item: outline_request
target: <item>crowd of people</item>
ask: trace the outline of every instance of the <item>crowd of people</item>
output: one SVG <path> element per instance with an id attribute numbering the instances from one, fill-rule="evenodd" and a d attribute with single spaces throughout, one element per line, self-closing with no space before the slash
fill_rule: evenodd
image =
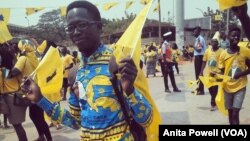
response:
<path id="1" fill-rule="evenodd" d="M 81 55 L 81 59 L 79 59 L 77 51 L 73 51 L 72 56 L 66 47 L 57 45 L 51 41 L 44 41 L 40 46 L 29 40 L 21 40 L 17 43 L 13 43 L 9 42 L 0 46 L 0 106 L 1 104 L 0 112 L 4 118 L 3 125 L 4 129 L 9 127 L 8 122 L 14 127 L 19 141 L 27 141 L 26 132 L 22 125 L 25 120 L 27 107 L 29 107 L 29 116 L 37 130 L 39 136 L 35 141 L 53 141 L 49 127 L 55 126 L 58 129 L 62 128 L 61 123 L 74 129 L 81 129 L 81 140 L 135 140 L 137 137 L 133 131 L 130 120 L 127 120 L 126 109 L 128 112 L 128 117 L 133 119 L 141 127 L 145 129 L 151 124 L 154 119 L 154 115 L 153 105 L 145 95 L 145 91 L 136 84 L 136 77 L 142 73 L 141 68 L 137 68 L 132 58 L 126 57 L 121 60 L 117 61 L 113 55 L 113 50 L 102 43 L 100 36 L 102 32 L 102 26 L 100 13 L 96 6 L 87 1 L 73 1 L 67 8 L 66 17 L 67 25 L 64 29 L 70 38 L 77 47 Z M 206 41 L 201 34 L 201 27 L 198 26 L 193 29 L 193 34 L 195 38 L 193 46 L 183 47 L 182 52 L 176 43 L 169 44 L 169 36 L 171 32 L 164 34 L 162 43 L 158 46 L 153 43 L 143 49 L 144 60 L 142 60 L 146 66 L 146 78 L 150 75 L 156 76 L 156 72 L 161 70 L 165 88 L 165 92 L 171 93 L 168 83 L 169 77 L 172 85 L 173 92 L 181 92 L 175 81 L 174 67 L 178 75 L 180 72 L 178 64 L 182 56 L 192 61 L 194 58 L 194 65 L 195 79 L 199 79 L 200 76 L 216 77 L 218 75 L 230 76 L 232 78 L 223 85 L 225 100 L 225 106 L 229 113 L 229 124 L 240 124 L 239 119 L 239 114 L 244 98 L 246 92 L 247 76 L 250 72 L 250 49 L 238 45 L 241 35 L 241 29 L 236 27 L 229 30 L 228 36 L 222 34 L 222 40 L 214 39 L 211 40 L 211 47 L 207 47 Z M 58 48 L 61 54 L 64 70 L 62 90 L 56 93 L 50 94 L 43 94 L 32 76 L 33 72 L 50 47 Z M 239 7 L 234 7 L 233 10 L 241 22 L 247 37 L 250 39 L 250 32 L 248 26 L 250 19 L 247 13 L 247 4 Z M 209 87 L 209 92 L 211 95 L 211 103 L 212 111 L 216 110 L 215 98 L 218 91 L 218 86 Z M 197 95 L 205 95 L 204 86 L 201 81 L 197 89 Z M 63 108 L 60 104 L 61 100 L 69 102 L 69 110 Z M 125 106 L 119 99 L 119 94 L 126 102 Z M 70 74 L 71 69 L 75 69 L 75 74 Z M 208 73 L 203 73 L 206 67 Z M 157 70 L 157 64 L 161 69 Z"/>

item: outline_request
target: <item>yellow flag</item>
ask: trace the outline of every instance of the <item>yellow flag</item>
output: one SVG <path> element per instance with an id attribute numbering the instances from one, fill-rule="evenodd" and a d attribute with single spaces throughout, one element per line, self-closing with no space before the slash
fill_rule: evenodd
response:
<path id="1" fill-rule="evenodd" d="M 219 85 L 218 90 L 215 101 L 216 103 L 216 105 L 219 111 L 225 115 L 228 115 L 228 111 L 225 107 L 224 95 L 224 91 L 222 85 Z"/>
<path id="2" fill-rule="evenodd" d="M 156 7 L 154 8 L 153 12 L 159 12 L 160 8 L 160 4 L 158 3 Z"/>
<path id="3" fill-rule="evenodd" d="M 206 88 L 209 88 L 213 86 L 221 84 L 219 83 L 221 82 L 217 82 L 216 79 L 217 78 L 205 76 L 199 76 L 199 78 Z"/>
<path id="4" fill-rule="evenodd" d="M 132 0 L 130 0 L 126 2 L 126 9 L 125 7 L 126 10 L 131 7 L 131 5 L 135 2 Z"/>
<path id="5" fill-rule="evenodd" d="M 249 42 L 247 41 L 242 41 L 238 43 L 238 46 L 247 47 L 249 46 Z"/>
<path id="6" fill-rule="evenodd" d="M 7 25 L 9 21 L 10 13 L 10 9 L 8 8 L 1 8 L 0 11 L 0 43 L 6 43 L 4 42 L 8 41 L 12 39 L 12 37 L 8 29 Z"/>
<path id="7" fill-rule="evenodd" d="M 10 8 L 0 8 L 0 22 L 3 22 L 7 25 L 9 21 L 10 15 Z"/>
<path id="8" fill-rule="evenodd" d="M 159 112 L 150 94 L 149 88 L 146 77 L 145 76 L 142 70 L 140 69 L 139 64 L 141 52 L 141 35 L 142 29 L 145 23 L 146 19 L 147 16 L 153 1 L 150 1 L 136 17 L 134 20 L 126 30 L 122 36 L 118 41 L 115 46 L 114 55 L 116 59 L 117 62 L 124 57 L 125 57 L 129 55 L 134 58 L 133 59 L 137 67 L 138 71 L 137 77 L 134 84 L 135 88 L 140 91 L 143 95 L 149 102 L 152 106 L 152 121 L 148 127 L 146 128 L 147 138 L 148 141 L 156 141 L 158 140 L 159 132 L 158 127 L 162 122 L 162 120 Z"/>
<path id="9" fill-rule="evenodd" d="M 44 40 L 41 45 L 40 44 L 37 48 L 37 52 L 41 55 L 43 54 L 45 49 L 46 49 L 47 45 L 47 41 L 45 40 Z"/>
<path id="10" fill-rule="evenodd" d="M 222 10 L 230 9 L 231 7 L 235 7 L 240 6 L 246 3 L 248 1 L 246 0 L 217 0 L 217 1 L 219 4 L 219 9 Z"/>
<path id="11" fill-rule="evenodd" d="M 104 11 L 106 11 L 110 10 L 110 9 L 118 4 L 118 2 L 109 2 L 111 3 L 106 3 L 103 7 Z"/>
<path id="12" fill-rule="evenodd" d="M 140 3 L 146 5 L 152 0 L 140 0 Z"/>
<path id="13" fill-rule="evenodd" d="M 59 92 L 62 86 L 63 78 L 63 64 L 58 49 L 53 47 L 50 47 L 48 51 L 35 70 L 32 74 L 37 82 L 37 83 L 41 89 L 41 92 L 45 94 L 54 93 L 55 93 Z M 54 61 L 51 61 L 52 60 Z"/>
<path id="14" fill-rule="evenodd" d="M 66 7 L 64 6 L 65 7 L 60 7 L 60 10 L 61 16 L 66 16 Z"/>
<path id="15" fill-rule="evenodd" d="M 188 88 L 191 89 L 195 86 L 197 86 L 199 79 L 197 80 L 188 80 L 187 85 Z"/>
<path id="16" fill-rule="evenodd" d="M 26 8 L 26 15 L 28 16 L 38 12 L 46 8 L 42 7 L 38 7 L 40 8 Z"/>
<path id="17" fill-rule="evenodd" d="M 4 43 L 12 39 L 12 38 L 11 34 L 10 34 L 6 24 L 5 23 L 0 21 L 0 32 L 1 30 L 0 35 L 0 43 Z"/>

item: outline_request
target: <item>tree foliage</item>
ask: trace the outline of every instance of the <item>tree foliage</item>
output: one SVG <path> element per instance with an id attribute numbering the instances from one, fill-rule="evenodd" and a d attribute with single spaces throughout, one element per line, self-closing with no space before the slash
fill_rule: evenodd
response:
<path id="1" fill-rule="evenodd" d="M 211 16 L 212 22 L 211 20 L 212 26 L 212 31 L 226 31 L 227 21 L 227 13 L 226 9 L 225 11 L 214 10 L 216 11 L 212 10 L 209 6 L 206 11 L 206 12 L 203 13 L 204 16 Z M 232 11 L 230 9 L 229 11 L 229 29 L 232 26 L 236 26 L 238 23 L 237 17 L 236 19 Z M 220 20 L 218 20 L 218 15 L 220 18 Z M 216 17 L 217 15 L 217 19 Z"/>

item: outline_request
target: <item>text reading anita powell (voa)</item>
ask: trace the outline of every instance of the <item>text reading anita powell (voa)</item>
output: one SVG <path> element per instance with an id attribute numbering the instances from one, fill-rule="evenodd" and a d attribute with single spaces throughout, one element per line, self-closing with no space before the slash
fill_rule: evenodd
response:
<path id="1" fill-rule="evenodd" d="M 241 125 L 237 126 L 223 125 L 160 125 L 160 130 L 159 137 L 160 141 L 162 140 L 169 139 L 176 139 L 186 137 L 194 139 L 199 139 L 203 138 L 204 139 L 208 137 L 211 139 L 215 139 L 226 140 L 231 139 L 233 138 L 238 139 L 241 141 L 249 141 L 250 139 L 248 133 L 250 130 L 250 125 Z"/>

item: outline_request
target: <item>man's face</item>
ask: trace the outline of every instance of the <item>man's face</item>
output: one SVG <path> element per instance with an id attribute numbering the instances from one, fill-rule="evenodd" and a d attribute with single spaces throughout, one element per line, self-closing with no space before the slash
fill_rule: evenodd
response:
<path id="1" fill-rule="evenodd" d="M 230 45 L 235 46 L 237 46 L 238 42 L 239 44 L 240 38 L 240 32 L 238 31 L 232 31 L 231 33 L 230 31 L 229 37 Z"/>
<path id="2" fill-rule="evenodd" d="M 101 24 L 93 20 L 94 19 L 91 13 L 88 12 L 87 9 L 83 8 L 72 8 L 68 13 L 67 18 L 66 16 L 67 21 L 68 33 L 69 36 L 73 42 L 78 48 L 80 52 L 87 54 L 90 52 L 94 52 L 98 46 L 98 45 L 100 42 L 100 38 L 101 30 L 100 25 L 98 28 L 98 24 Z"/>
<path id="3" fill-rule="evenodd" d="M 218 47 L 218 41 L 216 39 L 212 39 L 211 42 L 211 46 L 215 49 L 219 48 Z"/>
<path id="4" fill-rule="evenodd" d="M 195 29 L 193 32 L 193 34 L 196 38 L 197 37 L 200 35 L 200 30 L 199 29 Z"/>

